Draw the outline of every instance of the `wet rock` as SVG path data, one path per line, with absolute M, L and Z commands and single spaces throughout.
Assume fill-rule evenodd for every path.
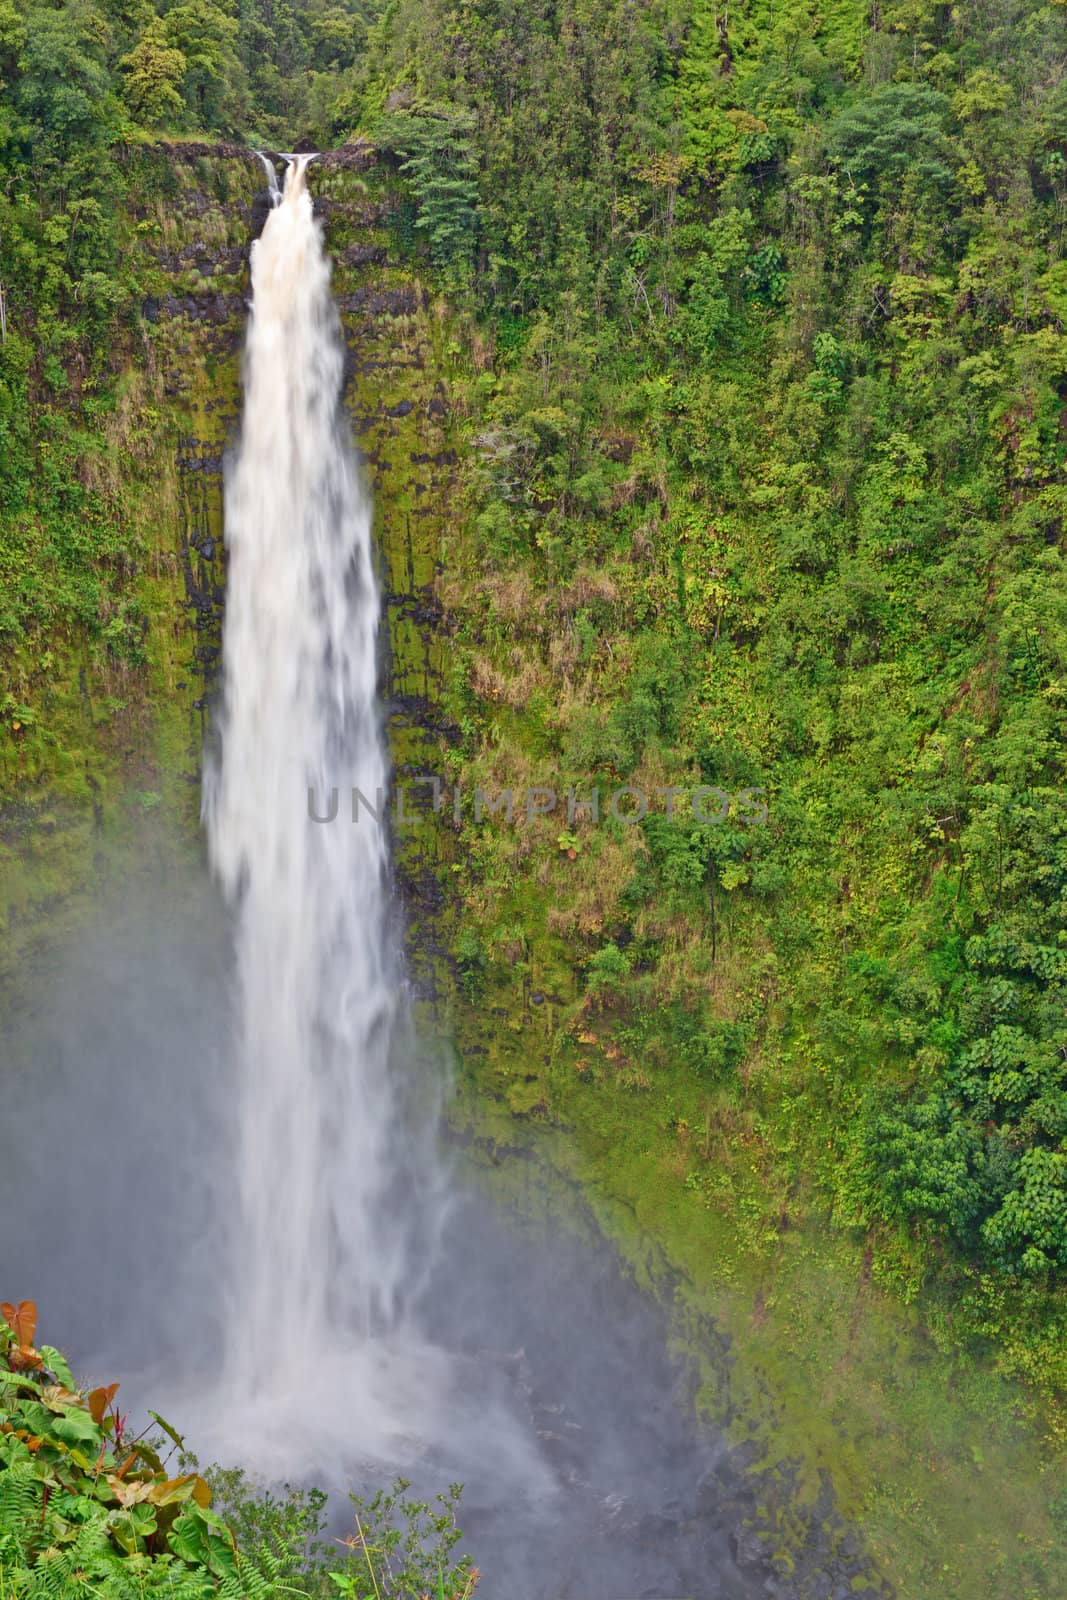
M 352 268 L 370 265 L 385 265 L 388 260 L 387 251 L 382 247 L 372 244 L 358 243 L 349 246 L 339 254 L 337 261 L 346 268 Z
M 756 1441 L 750 1439 L 739 1444 L 730 1451 L 728 1461 L 731 1470 L 737 1473 L 743 1473 L 755 1465 L 762 1459 L 764 1452 L 763 1446 Z
M 262 190 L 256 194 L 252 203 L 251 224 L 250 230 L 251 240 L 259 239 L 265 225 L 273 204 L 268 190 Z
M 229 159 L 246 162 L 254 167 L 259 165 L 255 151 L 249 147 L 220 141 L 185 141 L 175 142 L 160 140 L 156 147 L 166 153 L 168 159 L 176 163 L 189 163 L 207 157 Z
M 413 316 L 418 312 L 420 305 L 420 294 L 414 286 L 406 286 L 389 289 L 360 286 L 338 296 L 338 304 L 342 313 L 352 314 L 363 313 L 375 321 L 385 317 Z
M 377 153 L 373 145 L 364 140 L 358 140 L 322 154 L 312 168 L 312 178 L 316 168 L 327 172 L 337 170 L 365 171 L 377 161 Z
M 731 1551 L 736 1564 L 740 1570 L 759 1570 L 766 1567 L 767 1557 L 763 1544 L 755 1530 L 745 1527 L 731 1531 L 730 1539 Z
M 177 296 L 170 293 L 157 302 L 159 313 L 164 319 L 173 320 L 183 316 L 196 323 L 222 324 L 232 320 L 243 322 L 245 311 L 245 299 L 239 295 L 214 294 Z

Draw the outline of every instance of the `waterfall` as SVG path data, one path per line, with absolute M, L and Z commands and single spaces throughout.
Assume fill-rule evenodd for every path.
M 277 170 L 272 159 L 264 152 L 256 150 L 255 154 L 263 167 L 268 180 L 268 191 L 272 206 L 279 204 L 282 198 L 282 188 L 279 183 Z
M 247 340 L 242 431 L 225 479 L 225 526 L 229 559 L 218 755 L 206 777 L 204 811 L 212 866 L 234 910 L 239 1073 L 236 1175 L 239 1203 L 234 1221 L 225 1344 L 225 1389 L 236 1403 L 270 1395 L 280 1369 L 297 1355 L 302 1369 L 326 1370 L 341 1346 L 353 1350 L 397 1329 L 407 1276 L 413 1205 L 397 1151 L 404 1146 L 389 1058 L 397 1007 L 398 975 L 387 937 L 388 861 L 384 811 L 387 765 L 376 695 L 380 603 L 372 559 L 370 504 L 359 475 L 341 402 L 344 346 L 330 290 L 330 270 L 306 181 L 307 157 L 294 157 L 252 256 L 252 307 Z M 318 822 L 333 791 L 345 798 L 331 822 Z M 347 805 L 353 788 L 367 799 L 354 820 Z
M 493 1389 L 490 1372 L 442 1343 L 440 1235 L 454 1194 L 437 1149 L 440 1073 L 422 1074 L 404 1020 L 401 965 L 390 935 L 391 881 L 384 815 L 389 773 L 376 689 L 380 602 L 372 558 L 371 515 L 342 405 L 344 343 L 330 291 L 330 271 L 301 156 L 292 158 L 253 252 L 240 440 L 226 467 L 224 504 L 228 570 L 218 747 L 205 774 L 204 811 L 211 864 L 232 909 L 235 970 L 234 1206 L 225 1246 L 221 1381 L 174 1399 L 206 1458 L 241 1462 L 263 1478 L 382 1482 L 430 1457 L 453 1479 L 480 1475 L 490 1495 L 549 1491 L 539 1449 Z M 449 1277 L 448 1293 L 464 1304 L 464 1285 Z

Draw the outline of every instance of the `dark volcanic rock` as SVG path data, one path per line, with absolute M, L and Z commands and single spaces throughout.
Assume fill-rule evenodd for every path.
M 209 294 L 177 296 L 167 294 L 157 304 L 157 320 L 160 315 L 171 320 L 183 315 L 194 322 L 204 322 L 219 325 L 227 322 L 233 318 L 243 318 L 245 311 L 245 299 L 238 295 Z
M 369 142 L 361 140 L 320 154 L 316 165 L 326 170 L 342 170 L 365 171 L 372 167 L 377 159 L 377 152 Z

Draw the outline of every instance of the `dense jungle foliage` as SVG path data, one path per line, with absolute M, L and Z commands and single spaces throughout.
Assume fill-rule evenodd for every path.
M 1 700 L 4 735 L 35 714 L 26 691 L 59 633 L 82 628 L 102 651 L 136 666 L 143 623 L 125 600 L 122 520 L 94 452 L 136 332 L 140 290 L 118 235 L 130 151 L 158 134 L 334 144 L 362 132 L 390 156 L 404 201 L 394 216 L 397 247 L 426 260 L 457 311 L 457 412 L 466 498 L 440 595 L 456 639 L 451 697 L 466 782 L 678 789 L 679 817 L 470 827 L 454 878 L 468 912 L 456 957 L 475 1001 L 526 967 L 580 966 L 586 990 L 558 1040 L 559 1059 L 642 1100 L 662 1080 L 705 1109 L 705 1136 L 686 1181 L 712 1199 L 735 1161 L 768 1221 L 803 1193 L 877 1239 L 884 1274 L 912 1297 L 930 1280 L 948 1290 L 949 1340 L 987 1336 L 1006 1365 L 1048 1391 L 1067 1389 L 1067 1000 L 1063 522 L 1067 498 L 1067 23 L 1063 4 L 1010 0 L 712 4 L 707 0 L 427 0 L 301 5 L 0 0 L 0 265 L 6 324 L 0 368 L 0 641 L 22 668 Z M 701 785 L 766 791 L 768 822 L 686 823 L 687 792 Z
M 688 1181 L 715 1194 L 731 1148 L 744 1147 L 769 1225 L 813 1176 L 840 1221 L 868 1227 L 905 1294 L 936 1272 L 955 1298 L 950 1339 L 978 1330 L 1003 1342 L 1008 1364 L 1053 1388 L 1065 1380 L 1060 1274 L 1067 1263 L 1067 1084 L 1062 555 L 1065 432 L 1063 8 L 1049 6 L 758 7 L 440 8 L 403 7 L 369 40 L 362 124 L 403 157 L 415 216 L 442 273 L 480 318 L 468 396 L 473 534 L 459 545 L 475 573 L 444 587 L 467 652 L 457 673 L 456 713 L 487 782 L 573 786 L 764 788 L 769 824 L 702 827 L 651 814 L 637 826 L 472 834 L 464 879 L 483 936 L 464 931 L 461 964 L 473 990 L 497 967 L 536 960 L 539 936 L 587 967 L 587 989 L 570 1038 L 607 1050 L 606 1076 L 640 1093 L 673 1074 L 704 1084 L 705 1143 Z

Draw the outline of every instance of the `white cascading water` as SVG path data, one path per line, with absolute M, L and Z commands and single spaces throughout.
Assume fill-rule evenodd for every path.
M 397 1064 L 400 976 L 388 933 L 390 885 L 383 797 L 389 776 L 376 694 L 379 598 L 372 561 L 371 507 L 361 482 L 342 405 L 344 346 L 321 235 L 306 182 L 307 157 L 292 157 L 280 193 L 270 162 L 272 208 L 252 254 L 252 309 L 247 339 L 241 436 L 224 481 L 228 569 L 219 754 L 205 776 L 204 810 L 212 866 L 234 911 L 238 1072 L 235 1118 L 236 1203 L 227 1254 L 222 1383 L 180 1403 L 206 1458 L 243 1462 L 267 1480 L 306 1474 L 348 1484 L 366 1470 L 377 1484 L 433 1451 L 440 1471 L 480 1474 L 492 1493 L 551 1490 L 538 1446 L 485 1388 L 478 1361 L 458 1359 L 435 1342 L 432 1301 L 425 1336 L 416 1309 L 433 1263 L 450 1185 L 436 1151 L 436 1103 L 409 1058 Z
M 204 808 L 212 864 L 235 910 L 239 1071 L 238 1191 L 225 1341 L 225 1388 L 230 1402 L 247 1410 L 270 1398 L 293 1354 L 309 1370 L 335 1381 L 338 1359 L 353 1382 L 358 1361 L 388 1334 L 392 1367 L 404 1285 L 413 1267 L 406 1247 L 413 1211 L 398 1158 L 397 1104 L 389 1069 L 398 977 L 387 952 L 388 866 L 384 816 L 374 817 L 387 786 L 387 768 L 376 698 L 379 598 L 372 561 L 370 505 L 359 476 L 342 405 L 343 344 L 321 237 L 306 182 L 307 157 L 293 158 L 252 256 L 253 303 L 247 341 L 242 435 L 224 485 L 228 560 L 220 758 L 207 776 Z M 355 787 L 370 804 L 353 820 L 349 798 Z M 400 1417 L 379 1418 L 390 1432 Z

